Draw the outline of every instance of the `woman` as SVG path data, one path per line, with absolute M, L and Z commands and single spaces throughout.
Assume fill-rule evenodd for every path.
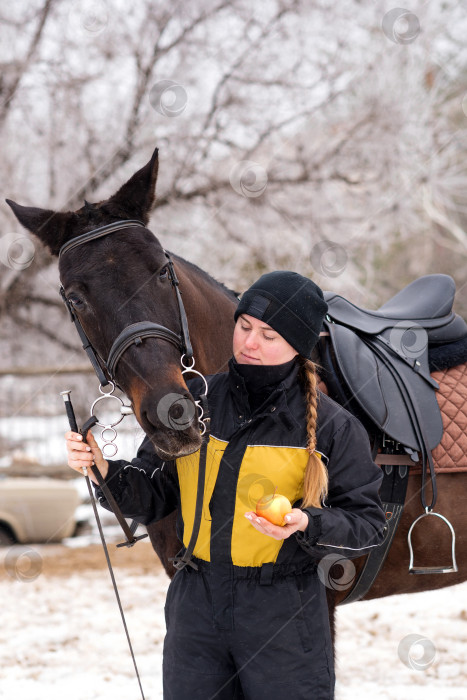
M 329 553 L 351 558 L 380 543 L 385 520 L 378 494 L 382 474 L 371 458 L 367 435 L 359 421 L 317 389 L 317 378 L 311 358 L 327 308 L 320 287 L 295 272 L 279 271 L 265 274 L 244 293 L 235 314 L 233 353 L 228 372 L 208 377 L 211 433 L 208 449 L 202 523 L 194 552 L 198 570 L 188 566 L 177 572 L 169 587 L 165 609 L 167 630 L 164 646 L 164 698 L 173 700 L 244 697 L 250 700 L 290 699 L 329 700 L 334 695 L 334 671 L 324 576 L 318 569 L 319 561 Z M 193 527 L 199 452 L 166 464 L 156 457 L 147 437 L 133 462 L 106 461 L 91 434 L 88 447 L 73 433 L 66 433 L 70 467 L 79 470 L 95 461 L 125 515 L 147 524 L 179 508 L 178 535 L 186 547 Z M 287 497 L 293 506 L 283 526 L 274 525 L 255 513 L 255 502 L 261 495 L 276 492 Z M 202 385 L 196 379 L 188 385 L 195 398 Z M 101 504 L 107 505 L 98 489 Z

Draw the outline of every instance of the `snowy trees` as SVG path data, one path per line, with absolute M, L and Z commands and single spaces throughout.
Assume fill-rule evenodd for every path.
M 198 0 L 188 3 L 142 1 L 131 5 L 120 0 L 72 2 L 36 0 L 16 3 L 2 10 L 2 69 L 0 123 L 3 194 L 22 203 L 67 210 L 81 206 L 84 197 L 94 202 L 106 197 L 159 146 L 161 162 L 157 205 L 150 226 L 166 247 L 192 260 L 235 289 L 241 289 L 263 270 L 283 267 L 312 276 L 321 286 L 347 294 L 354 301 L 373 308 L 420 274 L 438 271 L 453 275 L 458 285 L 457 311 L 467 316 L 465 269 L 467 260 L 466 207 L 467 52 L 465 46 L 466 13 L 455 0 L 412 3 L 403 15 L 386 2 L 274 0 L 251 4 L 245 1 Z M 59 327 L 64 349 L 78 345 L 70 328 L 64 336 L 55 264 L 35 240 L 32 252 L 4 204 L 0 248 L 2 335 L 9 349 L 4 356 L 10 363 L 18 329 L 47 339 L 42 347 L 48 352 Z

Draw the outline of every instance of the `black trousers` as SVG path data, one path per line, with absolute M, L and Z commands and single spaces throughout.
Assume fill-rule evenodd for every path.
M 169 587 L 165 609 L 167 632 L 164 644 L 163 667 L 164 700 L 302 700 L 331 700 L 334 696 L 334 679 L 333 657 L 325 589 L 315 571 L 278 576 L 259 576 L 261 569 L 241 569 L 227 565 L 204 564 L 197 572 L 188 567 L 176 573 Z

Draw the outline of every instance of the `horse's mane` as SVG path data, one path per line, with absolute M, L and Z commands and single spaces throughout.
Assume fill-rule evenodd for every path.
M 240 292 L 235 291 L 226 286 L 225 284 L 217 280 L 204 270 L 195 264 L 178 255 L 174 254 L 170 252 L 171 257 L 182 262 L 182 263 L 190 268 L 197 274 L 207 281 L 210 285 L 219 289 L 219 288 L 231 299 L 238 302 L 238 299 Z

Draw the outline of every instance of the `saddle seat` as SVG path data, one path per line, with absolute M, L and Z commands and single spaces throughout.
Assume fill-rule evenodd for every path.
M 467 323 L 451 309 L 456 291 L 454 281 L 450 276 L 442 274 L 431 274 L 419 278 L 411 283 L 377 310 L 371 310 L 360 308 L 335 293 L 329 292 L 324 293 L 328 306 L 328 316 L 334 321 L 364 333 L 375 335 L 395 326 L 408 328 L 419 327 L 427 330 L 429 344 L 451 343 L 467 336 Z

